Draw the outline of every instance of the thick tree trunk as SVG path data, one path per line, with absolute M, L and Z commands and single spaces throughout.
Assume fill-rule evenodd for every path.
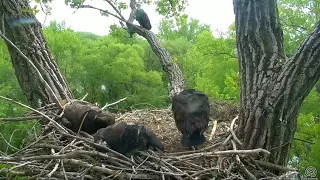
M 297 119 L 302 102 L 309 93 L 319 78 L 320 74 L 320 31 L 319 27 L 304 41 L 293 58 L 285 59 L 283 44 L 283 34 L 280 25 L 277 7 L 276 0 L 235 0 L 236 27 L 241 86 L 241 106 L 239 118 L 239 126 L 237 134 L 243 143 L 245 149 L 258 148 L 264 148 L 272 152 L 268 160 L 273 163 L 281 165 L 285 165 L 288 160 L 291 142 L 296 129 Z
M 68 98 L 72 98 L 72 95 L 63 76 L 60 72 L 56 63 L 54 60 L 45 40 L 40 23 L 30 11 L 31 9 L 27 1 L 23 0 L 0 0 L 0 14 L 2 22 L 1 25 L 1 32 L 16 46 L 17 46 L 26 57 L 23 57 L 22 55 L 13 45 L 6 41 L 8 47 L 15 72 L 22 90 L 32 107 L 37 107 L 64 99 Z M 28 58 L 32 61 L 31 62 L 26 59 Z M 31 23 L 27 22 L 31 19 Z

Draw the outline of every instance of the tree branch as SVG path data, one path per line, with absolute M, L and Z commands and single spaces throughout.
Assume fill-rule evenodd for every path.
M 104 10 L 100 8 L 95 7 L 90 5 L 82 5 L 77 8 L 86 8 L 95 9 L 110 15 L 122 21 L 126 21 L 125 22 L 127 21 L 123 18 L 121 17 L 123 16 L 120 17 L 115 14 L 112 13 L 106 10 Z
M 131 12 L 129 17 L 126 21 L 123 16 L 121 14 L 117 9 L 110 1 L 106 0 L 119 15 L 119 16 L 115 14 L 109 12 L 109 11 L 94 7 L 90 5 L 83 5 L 78 8 L 90 8 L 98 10 L 111 15 L 122 21 L 126 22 L 126 24 L 129 30 L 129 32 L 136 33 L 141 36 L 145 38 L 149 43 L 154 53 L 158 56 L 160 63 L 162 66 L 164 71 L 168 74 L 170 81 L 168 85 L 169 91 L 169 97 L 171 101 L 172 96 L 180 92 L 184 89 L 186 88 L 186 83 L 184 79 L 181 71 L 177 64 L 172 61 L 172 58 L 168 50 L 163 47 L 160 41 L 156 36 L 155 34 L 139 26 L 134 25 L 133 22 L 135 18 L 136 4 L 136 0 L 131 0 L 130 3 Z

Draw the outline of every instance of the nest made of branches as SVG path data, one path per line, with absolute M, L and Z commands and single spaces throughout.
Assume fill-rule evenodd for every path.
M 271 153 L 263 149 L 241 150 L 241 143 L 235 135 L 236 123 L 238 110 L 237 106 L 223 103 L 213 103 L 211 111 L 213 115 L 212 119 L 216 120 L 218 123 L 211 123 L 205 135 L 208 141 L 197 150 L 190 150 L 180 144 L 180 134 L 175 126 L 173 117 L 170 109 L 156 109 L 134 110 L 125 113 L 117 114 L 116 122 L 133 122 L 141 124 L 155 132 L 164 145 L 166 152 L 154 152 L 150 150 L 137 152 L 134 156 L 127 157 L 112 150 L 94 143 L 92 136 L 82 133 L 77 134 L 61 126 L 53 120 L 50 111 L 53 107 L 43 107 L 38 110 L 52 118 L 42 134 L 33 142 L 17 152 L 10 155 L 2 154 L 0 157 L 0 164 L 10 164 L 15 166 L 0 169 L 0 175 L 8 179 L 18 176 L 24 176 L 30 179 L 214 179 L 283 179 L 294 176 L 298 173 L 295 169 L 288 168 L 264 162 L 263 159 Z M 107 153 L 102 153 L 95 150 L 97 146 L 108 151 Z M 272 172 L 278 172 L 282 176 L 277 176 Z

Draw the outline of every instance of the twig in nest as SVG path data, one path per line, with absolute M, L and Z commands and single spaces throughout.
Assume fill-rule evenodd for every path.
M 203 152 L 217 147 L 221 145 L 221 143 L 218 143 L 214 144 L 210 146 L 197 150 L 193 151 L 186 151 L 180 152 L 168 153 L 167 156 L 174 156 L 188 154 L 192 153 Z
M 296 179 L 289 176 L 291 176 L 299 174 L 299 172 L 295 172 L 297 171 L 293 172 L 287 173 L 277 177 L 276 179 Z M 268 177 L 264 178 L 259 179 L 262 180 L 275 179 L 275 177 Z M 316 178 L 309 178 L 311 179 L 318 179 Z M 308 178 L 304 178 L 307 179 L 308 179 Z
M 213 126 L 209 139 L 209 141 L 212 141 L 214 135 L 217 127 L 217 120 L 214 120 L 213 122 Z
M 294 168 L 290 168 L 278 165 L 263 161 L 259 160 L 254 160 L 254 162 L 255 162 L 261 166 L 265 167 L 269 169 L 272 169 L 278 171 L 285 172 L 292 171 L 296 171 L 298 170 Z
M 40 141 L 46 138 L 54 132 L 51 132 L 46 135 L 39 138 L 34 142 L 28 145 L 16 152 L 11 155 L 12 156 L 14 156 L 31 147 L 38 143 Z
M 58 160 L 58 161 L 55 165 L 53 169 L 53 170 L 46 176 L 51 177 L 53 173 L 55 173 L 59 166 L 60 162 L 60 160 Z M 52 154 L 56 154 L 54 149 L 51 149 L 52 153 Z
M 62 170 L 65 180 L 68 180 L 68 178 L 66 174 L 66 171 L 65 170 L 63 161 L 60 161 L 61 163 Z
M 82 140 L 87 143 L 95 147 L 98 147 L 113 153 L 122 158 L 135 165 L 138 165 L 135 162 L 131 161 L 132 160 L 123 155 L 105 146 L 103 146 L 99 144 L 89 141 L 86 139 L 82 139 L 84 138 L 79 137 L 69 134 L 61 132 L 63 135 L 69 137 L 74 138 L 80 140 Z
M 88 95 L 88 93 L 87 93 L 79 100 L 83 101 Z
M 30 162 L 26 162 L 13 167 L 9 169 L 9 171 L 13 171 L 15 169 L 28 165 L 33 163 L 37 161 L 28 161 Z
M 108 103 L 103 107 L 100 109 L 103 110 L 106 108 L 119 103 L 127 99 L 127 97 L 126 97 L 124 98 L 123 98 L 113 103 L 109 104 Z
M 189 175 L 189 174 L 184 172 L 178 168 L 167 162 L 162 159 L 155 156 L 149 155 L 148 153 L 142 152 L 140 151 L 139 153 L 143 154 L 143 155 L 151 158 L 154 159 L 159 162 L 163 163 L 176 171 L 180 172 L 176 174 L 174 173 L 169 173 L 172 175 L 177 176 L 178 179 L 179 175 L 181 177 L 183 175 L 185 175 L 191 179 L 195 180 L 194 179 L 194 178 Z M 159 173 L 163 174 L 167 174 L 167 172 L 160 171 L 162 172 Z M 183 174 L 178 174 L 181 173 Z
M 191 175 L 192 177 L 196 177 L 200 175 L 214 170 L 215 171 L 223 171 L 223 170 L 216 168 L 210 168 L 208 169 L 204 169 L 206 170 L 199 171 Z
M 246 150 L 229 150 L 223 151 L 209 152 L 205 152 L 189 154 L 185 155 L 178 156 L 176 157 L 181 159 L 191 157 L 195 158 L 203 156 L 214 155 L 224 155 L 241 154 L 257 154 L 262 152 L 269 155 L 270 153 L 270 152 L 264 149 L 260 148 L 256 149 Z
M 235 134 L 234 130 L 233 132 L 233 127 L 235 123 L 235 122 L 238 118 L 238 116 L 236 116 L 232 121 L 230 127 L 230 131 L 232 135 L 234 140 L 240 145 L 242 146 L 242 142 L 239 140 Z
M 79 135 L 79 133 L 82 127 L 84 121 L 88 113 L 87 111 L 82 119 L 81 123 L 78 130 L 77 135 Z
M 239 165 L 241 170 L 244 172 L 248 179 L 256 180 L 256 177 L 246 168 L 245 167 L 243 163 L 242 163 L 238 154 L 237 154 L 235 158 L 236 158 L 237 162 Z M 232 145 L 234 150 L 238 149 L 236 148 L 236 144 L 232 139 L 231 141 Z
M 29 116 L 27 117 L 21 117 L 7 118 L 0 118 L 0 121 L 11 121 L 15 122 L 20 121 L 24 121 L 31 120 L 40 119 L 43 117 L 41 116 Z
M 54 161 L 52 160 L 51 160 L 44 166 L 43 170 L 42 168 L 40 172 L 37 176 L 37 178 L 41 177 L 43 174 L 43 173 L 47 172 L 45 171 L 49 165 L 52 165 L 50 164 Z
M 68 132 L 64 129 L 66 128 L 64 128 L 54 120 L 49 117 L 41 112 L 28 106 L 16 101 L 12 99 L 8 98 L 5 97 L 0 95 L 0 99 L 1 98 L 14 103 L 26 108 L 42 116 L 46 119 L 53 123 L 53 124 L 56 128 L 61 130 L 65 132 Z

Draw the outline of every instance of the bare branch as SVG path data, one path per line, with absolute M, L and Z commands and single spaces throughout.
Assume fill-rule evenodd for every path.
M 123 21 L 127 22 L 126 21 L 125 19 L 118 16 L 117 15 L 110 12 L 106 10 L 104 10 L 100 8 L 95 7 L 90 5 L 82 5 L 78 7 L 81 8 L 89 8 L 98 10 L 105 13 L 109 14 L 114 17 L 122 21 Z
M 115 5 L 108 0 L 104 0 L 107 1 L 109 5 L 113 8 L 122 19 L 125 19 L 120 12 L 115 6 L 113 6 Z
M 21 117 L 7 118 L 0 118 L 0 121 L 14 121 L 12 122 L 22 121 L 31 120 L 40 119 L 43 117 L 41 116 L 30 116 L 26 117 Z
M 128 28 L 128 32 L 136 33 L 141 36 L 145 38 L 149 43 L 153 51 L 158 57 L 162 66 L 164 71 L 168 74 L 170 81 L 168 85 L 169 91 L 169 97 L 171 101 L 171 97 L 180 92 L 184 89 L 186 88 L 186 83 L 184 79 L 181 71 L 177 64 L 172 61 L 172 58 L 170 54 L 167 49 L 166 49 L 162 46 L 160 41 L 156 36 L 155 34 L 139 26 L 134 25 L 133 22 L 135 18 L 136 6 L 136 2 L 135 0 L 131 0 L 130 3 L 131 12 L 129 17 L 126 21 L 121 14 L 117 9 L 110 1 L 106 0 L 112 7 L 120 16 L 120 18 L 118 15 L 108 12 L 110 11 L 105 10 L 89 5 L 83 5 L 78 8 L 92 8 L 111 15 L 122 21 L 126 22 L 126 24 Z
M 212 141 L 214 135 L 217 127 L 217 120 L 214 120 L 213 122 L 213 126 L 212 130 L 210 134 L 209 141 Z
M 106 108 L 119 103 L 127 99 L 127 97 L 126 97 L 124 98 L 123 98 L 113 103 L 109 104 L 108 103 L 103 107 L 100 109 L 103 110 Z
M 64 129 L 66 128 L 64 128 L 54 120 L 49 117 L 41 112 L 28 106 L 14 100 L 9 98 L 3 97 L 5 96 L 0 96 L 0 98 L 4 99 L 13 103 L 17 104 L 30 110 L 37 113 L 38 114 L 42 116 L 46 119 L 50 121 L 52 124 L 53 122 L 53 125 L 64 132 L 68 132 Z

